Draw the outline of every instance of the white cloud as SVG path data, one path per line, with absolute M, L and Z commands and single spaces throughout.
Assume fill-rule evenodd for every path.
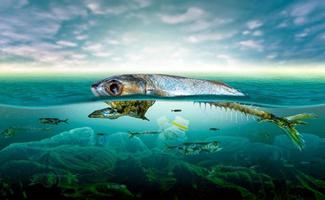
M 89 11 L 91 11 L 96 14 L 105 14 L 104 10 L 103 9 L 99 3 L 97 2 L 88 2 L 86 5 L 87 8 L 91 10 Z
M 264 24 L 259 20 L 254 20 L 247 22 L 247 24 L 246 25 L 248 29 L 255 29 L 260 27 Z
M 277 25 L 277 28 L 284 28 L 288 27 L 288 22 L 284 21 L 286 22 L 281 22 L 281 23 Z
M 306 23 L 307 21 L 308 20 L 304 17 L 298 17 L 294 19 L 294 23 L 297 25 L 302 25 Z
M 278 57 L 278 54 L 276 53 L 273 53 L 269 54 L 265 57 L 270 60 L 274 59 Z
M 260 30 L 251 31 L 249 30 L 245 30 L 241 33 L 244 35 L 258 36 L 262 36 L 263 34 L 264 33 Z
M 121 44 L 121 42 L 117 40 L 113 39 L 106 39 L 108 40 L 104 40 L 109 44 L 113 45 L 117 45 Z
M 127 4 L 116 5 L 112 6 L 105 6 L 98 2 L 94 1 L 89 1 L 86 5 L 87 8 L 95 14 L 103 15 L 104 14 L 118 15 L 126 12 L 131 9 L 130 8 Z
M 80 40 L 85 40 L 89 37 L 86 35 L 77 35 L 75 38 L 75 39 Z
M 251 32 L 249 30 L 245 30 L 241 33 L 244 35 L 249 35 Z
M 75 53 L 77 54 L 72 54 L 71 57 L 72 59 L 76 59 L 81 60 L 86 58 L 87 56 L 83 54 L 81 54 Z
M 108 57 L 112 56 L 112 53 L 108 52 L 94 52 L 93 55 L 97 57 Z
M 81 48 L 87 51 L 96 52 L 94 51 L 99 51 L 103 50 L 103 45 L 99 43 L 92 43 L 94 44 L 89 44 Z
M 185 13 L 178 15 L 161 15 L 160 18 L 162 22 L 169 24 L 176 24 L 188 22 L 194 21 L 200 19 L 205 13 L 205 11 L 199 8 L 195 7 L 190 7 Z
M 5 13 L 0 13 L 0 37 L 9 38 L 12 42 L 16 42 L 20 43 L 29 41 L 30 42 L 43 41 L 46 39 L 52 39 L 56 35 L 60 28 L 63 21 L 72 19 L 78 16 L 82 16 L 86 15 L 85 10 L 80 8 L 79 6 L 69 5 L 64 6 L 55 5 L 51 5 L 49 10 L 40 10 L 34 7 L 25 7 L 19 10 L 19 12 L 13 11 Z
M 235 66 L 237 65 L 238 67 L 238 61 L 231 56 L 227 54 L 218 54 L 217 56 L 218 62 L 227 64 L 229 66 Z
M 218 33 L 205 33 L 193 35 L 187 37 L 186 40 L 187 41 L 191 43 L 196 43 L 208 41 L 217 41 L 230 38 L 234 36 L 237 33 L 233 32 L 229 32 L 231 33 L 222 33 L 224 34 Z
M 28 40 L 31 41 L 39 40 L 47 38 L 52 38 L 56 34 L 60 27 L 60 22 L 38 16 L 36 13 L 31 12 L 28 14 L 25 12 L 15 13 L 15 16 L 11 16 L 4 18 L 0 17 L 0 36 L 9 38 L 15 42 L 20 42 Z
M 293 20 L 294 24 L 298 25 L 302 25 L 307 23 L 311 20 L 309 20 L 309 15 L 310 15 L 318 8 L 324 7 L 325 4 L 324 1 L 320 1 L 311 0 L 307 1 L 304 1 L 300 3 L 294 4 L 290 10 L 290 17 L 291 15 L 294 19 Z
M 215 19 L 199 19 L 188 25 L 186 30 L 190 32 L 196 32 L 204 30 L 211 28 L 215 28 L 221 25 L 223 25 L 229 23 L 233 21 L 232 19 L 227 19 L 217 18 Z
M 2 50 L 5 53 L 11 55 L 19 56 L 32 59 L 36 62 L 48 63 L 49 64 L 57 63 L 61 63 L 65 61 L 65 60 L 69 60 L 74 53 L 69 51 L 59 51 L 60 47 L 58 45 L 41 42 L 36 42 L 38 43 L 34 43 L 26 45 L 20 45 L 3 47 Z
M 262 36 L 263 34 L 263 32 L 259 30 L 257 30 L 253 32 L 252 35 L 255 36 Z
M 293 16 L 297 17 L 301 16 L 305 16 L 309 14 L 315 9 L 317 5 L 317 1 L 308 1 L 294 5 L 290 13 Z
M 308 30 L 310 29 L 305 29 L 304 31 L 299 33 L 295 34 L 295 38 L 297 39 L 301 39 L 307 37 L 310 31 Z
M 94 1 L 88 0 L 85 5 L 92 13 L 100 15 L 117 15 L 124 14 L 130 11 L 136 10 L 147 7 L 151 5 L 151 0 L 140 0 L 126 1 L 122 1 L 117 4 L 105 5 L 104 2 L 106 1 Z
M 75 47 L 79 45 L 75 43 L 70 41 L 62 40 L 60 40 L 55 43 L 63 47 Z
M 243 49 L 252 49 L 258 51 L 263 51 L 263 44 L 262 46 L 261 42 L 253 40 L 246 40 L 244 41 L 240 41 L 239 44 Z
M 107 50 L 103 44 L 99 43 L 92 43 L 88 44 L 82 47 L 83 50 L 88 52 L 92 54 L 93 56 L 100 57 L 108 57 L 112 55 L 112 53 Z
M 28 0 L 1 0 L 1 3 L 0 10 L 14 9 L 18 9 L 23 7 L 29 4 Z

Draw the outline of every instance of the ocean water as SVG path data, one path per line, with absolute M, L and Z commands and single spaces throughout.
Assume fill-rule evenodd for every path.
M 325 199 L 325 79 L 321 77 L 272 77 L 198 76 L 202 78 L 223 81 L 245 93 L 247 97 L 224 97 L 202 96 L 175 98 L 150 98 L 142 96 L 136 96 L 125 98 L 95 98 L 90 91 L 90 84 L 104 77 L 97 76 L 81 77 L 0 77 L 0 199 L 192 199 Z M 232 109 L 213 105 L 205 102 L 220 102 L 237 103 L 251 110 L 261 110 L 279 117 L 285 117 L 305 113 L 313 114 L 313 118 L 303 119 L 306 123 L 295 127 L 304 139 L 305 146 L 300 151 L 294 144 L 286 132 L 273 122 L 260 121 L 260 117 Z M 126 105 L 135 101 L 137 106 L 148 105 L 142 113 L 122 113 L 114 119 L 90 117 L 91 113 L 122 102 Z M 49 124 L 41 123 L 40 118 L 54 118 L 68 121 Z M 217 149 L 213 149 L 209 144 L 217 144 Z

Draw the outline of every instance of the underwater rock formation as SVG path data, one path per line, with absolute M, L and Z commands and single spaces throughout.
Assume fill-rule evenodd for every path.
M 296 164 L 304 161 L 304 157 L 293 160 L 285 160 L 290 157 L 283 154 L 298 152 L 304 155 L 304 151 L 288 151 L 282 147 L 259 143 L 250 143 L 247 139 L 239 137 L 219 136 L 212 138 L 219 141 L 223 150 L 217 153 L 186 157 L 173 154 L 155 148 L 151 150 L 137 137 L 129 138 L 128 133 L 117 133 L 110 135 L 99 135 L 105 137 L 99 146 L 95 132 L 90 128 L 85 127 L 63 132 L 51 138 L 33 142 L 13 144 L 0 151 L 0 199 L 36 199 L 35 194 L 44 199 L 79 199 L 83 198 L 94 199 L 196 199 L 221 198 L 224 194 L 230 199 L 324 199 L 325 183 L 320 179 L 321 174 L 312 175 L 305 173 L 304 168 L 297 169 Z M 310 171 L 311 167 L 317 167 L 319 172 L 324 165 L 324 160 L 319 160 L 316 164 L 310 165 L 306 162 L 300 166 L 305 166 Z M 321 145 L 315 145 L 314 153 L 322 149 Z M 316 137 L 305 135 L 306 139 L 311 141 Z M 306 149 L 308 153 L 308 145 Z
M 150 153 L 148 147 L 144 144 L 140 138 L 136 137 L 130 137 L 128 133 L 118 132 L 120 133 L 115 133 L 111 135 L 109 135 L 105 137 L 105 141 L 103 145 L 105 147 L 114 150 L 119 153 L 138 153 L 144 155 L 142 154 Z
M 64 174 L 68 171 L 75 174 L 82 174 L 82 180 L 87 181 L 95 178 L 99 171 L 102 174 L 112 169 L 116 160 L 116 156 L 110 149 L 94 146 L 93 139 L 94 134 L 92 128 L 84 128 L 74 129 L 40 141 L 24 143 L 19 143 L 13 144 L 0 151 L 1 162 L 0 169 L 0 173 L 9 178 L 14 179 L 18 176 L 20 180 L 27 181 L 31 178 L 33 174 L 49 172 L 54 172 L 59 175 Z

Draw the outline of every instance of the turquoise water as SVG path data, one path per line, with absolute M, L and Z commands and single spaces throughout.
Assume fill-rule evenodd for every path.
M 0 77 L 0 104 L 20 106 L 49 106 L 70 104 L 77 103 L 83 103 L 101 100 L 94 97 L 90 90 L 90 85 L 96 81 L 105 78 L 105 76 L 87 77 L 46 77 Z M 222 81 L 244 92 L 248 96 L 235 99 L 236 101 L 249 102 L 253 104 L 280 106 L 306 106 L 321 105 L 325 104 L 325 79 L 320 77 L 308 78 L 285 78 L 267 77 L 262 79 L 255 77 L 241 77 L 201 76 L 196 78 L 202 78 Z M 194 97 L 194 100 L 203 99 L 213 100 L 216 97 Z M 232 98 L 222 97 L 217 99 L 226 99 L 235 100 Z M 187 100 L 193 100 L 193 98 L 181 98 Z
M 221 80 L 245 93 L 248 97 L 234 98 L 204 96 L 198 97 L 151 99 L 156 101 L 148 109 L 145 115 L 149 120 L 144 120 L 129 116 L 122 116 L 116 119 L 88 118 L 89 113 L 108 107 L 106 101 L 128 101 L 136 99 L 144 100 L 148 97 L 139 96 L 120 99 L 98 99 L 92 95 L 89 88 L 91 84 L 104 77 L 35 77 L 31 78 L 21 77 L 0 77 L 0 129 L 2 133 L 0 141 L 0 199 L 34 199 L 38 197 L 52 199 L 141 199 L 145 198 L 156 199 L 207 199 L 227 195 L 229 199 L 325 199 L 325 78 L 260 78 L 219 77 L 199 77 Z M 268 112 L 280 117 L 289 116 L 301 113 L 315 113 L 319 118 L 305 120 L 309 124 L 296 126 L 305 140 L 305 148 L 300 151 L 281 128 L 270 122 L 258 122 L 259 118 L 236 111 L 197 103 L 199 101 L 238 102 L 246 106 Z M 216 152 L 203 152 L 192 155 L 185 155 L 181 152 L 167 147 L 188 142 L 195 143 L 217 141 L 221 148 Z M 45 117 L 68 119 L 68 123 L 50 124 L 43 124 L 38 120 Z M 178 118 L 187 129 L 177 132 L 171 123 Z M 160 134 L 146 134 L 130 137 L 129 132 L 160 131 Z M 14 134 L 7 136 L 2 132 L 9 128 L 15 129 Z M 162 125 L 162 118 L 170 123 Z M 168 139 L 166 133 L 174 133 Z M 172 112 L 175 108 L 181 112 Z

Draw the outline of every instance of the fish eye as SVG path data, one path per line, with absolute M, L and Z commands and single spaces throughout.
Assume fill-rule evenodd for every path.
M 114 80 L 110 81 L 106 86 L 105 89 L 109 94 L 113 96 L 117 96 L 121 94 L 122 93 L 122 89 L 123 89 L 122 85 L 119 81 Z

